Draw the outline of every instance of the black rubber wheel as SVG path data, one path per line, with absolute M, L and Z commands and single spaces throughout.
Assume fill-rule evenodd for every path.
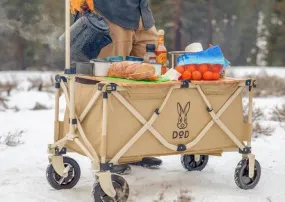
M 113 198 L 110 197 L 103 191 L 99 182 L 97 182 L 94 184 L 93 191 L 94 202 L 126 202 L 129 196 L 129 187 L 126 181 L 123 177 L 116 175 L 112 175 L 112 182 L 114 187 L 116 191 L 116 196 Z
M 254 176 L 253 178 L 249 178 L 248 176 L 249 170 L 249 163 L 248 159 L 244 159 L 240 161 L 236 168 L 234 178 L 236 183 L 238 187 L 245 190 L 252 189 L 257 185 L 260 179 L 261 175 L 261 168 L 259 163 L 256 159 L 255 162 L 254 172 Z
M 64 166 L 67 167 L 69 164 L 70 168 L 70 169 L 68 173 L 68 176 L 64 178 L 57 174 L 52 165 L 51 163 L 47 168 L 46 173 L 46 177 L 48 182 L 51 186 L 52 187 L 57 190 L 66 189 L 70 189 L 74 187 L 78 182 L 80 178 L 81 172 L 79 164 L 73 159 L 68 157 L 63 157 Z
M 195 156 L 193 155 L 181 155 L 181 163 L 184 168 L 189 171 L 202 171 L 206 166 L 208 162 L 209 158 L 209 156 L 207 155 L 200 155 L 200 157 L 199 161 L 196 162 L 195 160 Z

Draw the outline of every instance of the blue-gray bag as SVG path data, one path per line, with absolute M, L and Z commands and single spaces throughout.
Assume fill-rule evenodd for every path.
M 223 65 L 223 69 L 228 67 L 230 66 L 230 62 L 225 58 L 221 49 L 219 46 L 215 46 L 211 47 L 206 50 L 200 52 L 192 53 L 188 53 L 181 55 L 177 58 L 177 65 L 181 66 L 191 64 L 218 64 Z
M 71 60 L 74 62 L 88 62 L 92 59 L 97 58 L 103 48 L 112 42 L 110 35 L 110 29 L 108 24 L 104 17 L 94 13 L 88 12 L 84 14 L 84 15 L 74 22 L 70 29 L 71 35 Z M 61 41 L 61 44 L 64 48 L 65 40 L 65 33 L 58 39 Z

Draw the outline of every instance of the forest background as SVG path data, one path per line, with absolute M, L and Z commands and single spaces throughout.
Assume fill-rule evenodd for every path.
M 156 21 L 156 28 L 166 30 L 166 44 L 169 51 L 176 50 L 184 50 L 189 43 L 196 42 L 201 42 L 206 49 L 209 44 L 220 45 L 226 58 L 232 63 L 232 66 L 264 66 L 285 67 L 285 0 L 241 0 L 237 1 L 219 0 L 150 0 L 151 7 Z M 64 52 L 58 46 L 58 38 L 64 31 L 64 1 L 48 0 L 0 0 L 0 70 L 58 70 L 64 68 Z

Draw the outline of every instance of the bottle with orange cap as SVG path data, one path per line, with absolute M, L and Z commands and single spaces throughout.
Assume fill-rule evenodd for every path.
M 156 62 L 162 64 L 162 69 L 161 73 L 164 74 L 166 73 L 167 69 L 166 65 L 167 61 L 167 50 L 165 46 L 164 37 L 165 33 L 164 30 L 159 30 L 158 33 L 158 44 L 155 51 L 156 57 Z

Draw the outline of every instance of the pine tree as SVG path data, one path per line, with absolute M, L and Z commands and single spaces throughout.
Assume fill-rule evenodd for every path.
M 3 6 L 9 26 L 11 26 L 13 33 L 14 39 L 13 41 L 15 45 L 15 61 L 17 61 L 16 68 L 22 70 L 26 69 L 25 58 L 25 47 L 26 39 L 33 37 L 37 32 L 36 25 L 41 19 L 41 1 L 37 0 L 24 0 L 26 1 L 18 0 L 3 0 L 2 6 Z
M 28 67 L 33 66 L 38 67 L 47 66 L 50 68 L 54 66 L 62 67 L 65 54 L 58 47 L 58 38 L 64 31 L 64 1 L 36 0 L 28 0 L 24 1 L 20 0 L 4 0 L 2 4 L 5 21 L 9 28 L 10 36 L 5 38 L 10 38 L 13 45 L 13 47 L 8 49 L 11 51 L 10 61 L 16 61 L 15 68 L 24 70 Z M 7 47 L 11 45 L 7 43 L 2 44 Z M 1 63 L 3 64 L 5 59 L 1 59 Z
M 268 16 L 273 0 L 266 0 L 262 1 L 252 0 L 241 0 L 237 1 L 219 0 L 194 0 L 190 1 L 184 0 L 168 0 L 164 1 L 156 0 L 152 0 L 152 6 L 155 16 L 157 26 L 162 27 L 166 30 L 167 41 L 166 39 L 169 50 L 182 50 L 190 43 L 195 42 L 199 42 L 203 44 L 204 49 L 208 47 L 209 44 L 220 45 L 227 59 L 231 61 L 232 65 L 256 65 L 258 54 L 262 53 L 266 55 L 264 47 L 260 47 L 257 43 L 257 38 L 266 38 L 267 29 L 262 30 L 258 30 L 258 27 L 261 14 Z M 268 18 L 267 16 L 262 23 L 267 24 Z

